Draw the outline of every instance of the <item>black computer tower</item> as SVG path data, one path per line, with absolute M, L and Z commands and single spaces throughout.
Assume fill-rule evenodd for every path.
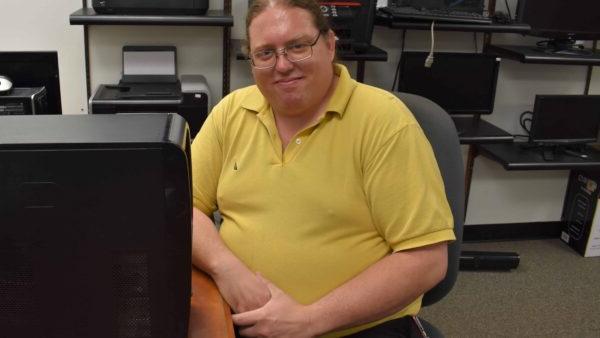
M 29 115 L 48 114 L 48 101 L 46 87 L 19 87 L 17 88 L 13 88 L 9 94 L 5 95 L 0 95 L 0 115 Z
M 80 115 L 0 116 L 0 336 L 15 338 L 98 338 L 115 337 L 140 338 L 187 337 L 191 288 L 191 196 L 189 150 L 189 132 L 185 121 L 176 114 L 125 114 L 121 115 Z

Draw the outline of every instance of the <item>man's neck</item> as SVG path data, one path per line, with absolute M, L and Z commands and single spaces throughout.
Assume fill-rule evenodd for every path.
M 296 112 L 295 114 L 277 114 L 277 107 L 272 107 L 277 128 L 282 144 L 283 149 L 285 149 L 290 141 L 296 134 L 315 123 L 325 112 L 326 108 L 339 80 L 338 76 L 334 74 L 331 84 L 328 89 L 326 94 L 318 105 L 308 108 L 303 111 Z

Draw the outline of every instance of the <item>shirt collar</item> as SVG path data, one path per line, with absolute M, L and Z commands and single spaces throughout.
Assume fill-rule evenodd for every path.
M 342 117 L 348 102 L 357 84 L 355 80 L 351 78 L 347 68 L 341 64 L 334 64 L 334 74 L 339 77 L 336 87 L 332 96 L 329 101 L 326 111 L 330 111 L 336 113 Z M 257 93 L 256 95 L 247 95 L 241 103 L 242 107 L 253 112 L 258 113 L 267 109 L 268 109 L 269 105 L 265 98 L 255 85 Z

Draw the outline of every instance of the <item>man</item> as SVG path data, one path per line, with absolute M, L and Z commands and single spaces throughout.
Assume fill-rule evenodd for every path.
M 249 8 L 246 24 L 252 70 L 256 85 L 238 90 L 227 96 L 215 107 L 192 145 L 194 213 L 193 263 L 212 277 L 235 313 L 233 319 L 243 337 L 310 337 L 324 335 L 334 337 L 356 333 L 358 337 L 382 337 L 387 330 L 395 338 L 406 332 L 408 317 L 420 309 L 420 296 L 444 277 L 447 261 L 446 242 L 454 239 L 451 216 L 433 153 L 420 128 L 406 107 L 393 94 L 353 81 L 344 66 L 334 64 L 335 38 L 314 0 L 257 0 Z M 208 215 L 218 208 L 224 218 L 218 233 Z

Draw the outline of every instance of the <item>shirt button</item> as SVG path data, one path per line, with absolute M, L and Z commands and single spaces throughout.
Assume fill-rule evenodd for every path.
M 298 138 L 295 140 L 296 144 L 300 145 L 302 142 L 300 138 Z

